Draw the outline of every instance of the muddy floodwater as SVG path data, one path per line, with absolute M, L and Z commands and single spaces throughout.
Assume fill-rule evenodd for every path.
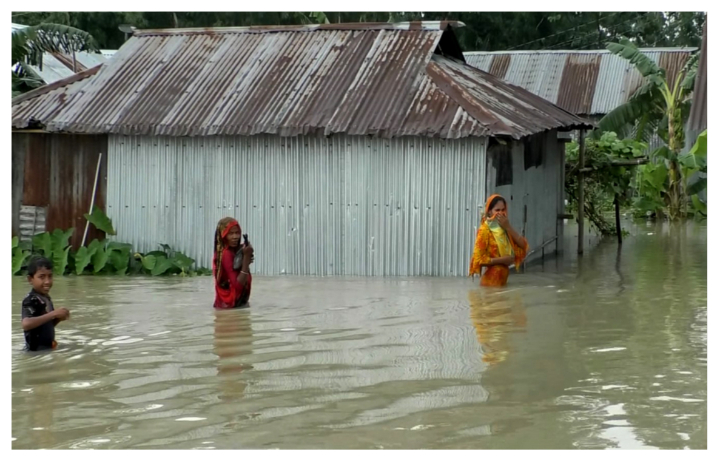
M 48 353 L 24 353 L 19 305 L 29 288 L 24 278 L 12 279 L 12 448 L 192 448 L 215 449 L 270 448 L 649 448 L 707 448 L 707 255 L 705 226 L 689 223 L 679 228 L 660 224 L 634 224 L 620 251 L 614 239 L 593 244 L 580 260 L 570 253 L 512 276 L 505 289 L 480 290 L 477 278 L 346 278 L 256 277 L 249 309 L 214 312 L 212 278 L 69 277 L 57 279 L 52 294 L 55 305 L 68 307 L 73 317 L 57 327 L 58 350 Z M 568 235 L 566 249 L 574 249 L 573 236 Z

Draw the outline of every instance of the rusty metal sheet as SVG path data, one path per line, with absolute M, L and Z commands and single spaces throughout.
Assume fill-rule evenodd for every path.
M 504 79 L 506 73 L 509 67 L 510 63 L 511 55 L 495 55 L 492 60 L 491 67 L 490 65 L 489 73 L 499 78 Z
M 428 73 L 443 91 L 457 101 L 460 106 L 483 126 L 485 130 L 484 135 L 498 135 L 507 136 L 517 139 L 549 129 L 576 128 L 588 128 L 592 126 L 578 117 L 539 97 L 517 86 L 509 84 L 490 74 L 440 56 L 435 56 L 428 68 Z
M 107 135 L 72 135 L 37 133 L 14 134 L 13 147 L 25 152 L 22 205 L 37 207 L 45 207 L 44 218 L 47 230 L 75 228 L 71 241 L 77 249 L 81 241 L 85 225 L 84 214 L 88 212 L 92 196 L 95 175 L 99 153 L 103 153 L 105 162 L 107 157 Z M 95 205 L 104 209 L 106 192 L 106 165 L 102 163 L 95 198 Z M 100 238 L 103 234 L 91 226 L 88 232 L 89 239 Z
M 558 96 L 557 105 L 573 113 L 586 115 L 591 114 L 591 110 L 599 72 L 600 64 L 600 56 L 596 54 L 592 55 L 584 54 L 569 54 L 566 59 L 566 62 L 560 83 L 560 92 Z M 577 86 L 576 83 L 582 83 L 582 86 Z
M 37 128 L 43 128 L 42 123 L 48 122 L 73 99 L 82 94 L 76 92 L 84 85 L 83 81 L 97 73 L 101 66 L 97 66 L 75 75 L 31 91 L 15 98 L 12 101 L 12 127 L 16 129 Z
M 605 50 L 573 51 L 538 50 L 533 51 L 465 52 L 464 56 L 468 64 L 499 77 L 512 84 L 519 86 L 564 108 L 571 112 L 584 115 L 604 115 L 625 102 L 643 84 L 643 79 L 633 66 L 623 59 Z M 695 48 L 644 48 L 640 50 L 661 66 L 668 68 L 670 73 L 675 73 L 683 67 Z M 507 67 L 504 60 L 508 60 Z
M 453 23 L 330 25 L 311 26 L 150 31 L 138 31 L 108 63 L 82 73 L 93 74 L 89 80 L 81 79 L 13 101 L 13 125 L 19 128 L 28 127 L 34 118 L 49 132 L 171 136 L 249 135 L 272 134 L 287 137 L 314 134 L 376 135 L 381 137 L 416 136 L 455 138 L 492 134 L 523 135 L 530 129 L 546 130 L 545 124 L 554 125 L 562 120 L 542 119 L 528 126 L 527 111 L 511 105 L 489 105 L 503 116 L 489 115 L 482 124 L 475 118 L 482 106 L 447 96 L 445 87 L 476 87 L 476 81 L 430 80 L 427 74 L 428 64 L 443 70 L 452 63 L 437 61 L 441 39 L 446 45 L 454 42 Z M 477 99 L 514 99 L 513 94 L 530 95 L 522 89 L 505 87 L 505 93 L 478 94 Z M 568 119 L 568 115 L 535 95 L 526 104 L 550 108 Z M 504 86 L 503 81 L 475 77 L 484 86 Z M 506 121 L 517 123 L 513 130 L 500 124 L 488 126 L 488 121 Z M 473 91 L 461 88 L 460 95 Z

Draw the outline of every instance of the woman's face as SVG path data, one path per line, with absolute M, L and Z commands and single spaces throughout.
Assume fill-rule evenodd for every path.
M 506 214 L 506 206 L 504 201 L 498 201 L 489 212 L 489 216 L 490 218 L 494 218 L 499 214 L 507 215 Z
M 240 227 L 236 225 L 231 228 L 226 237 L 229 247 L 234 248 L 239 245 L 239 241 L 241 237 L 241 232 Z

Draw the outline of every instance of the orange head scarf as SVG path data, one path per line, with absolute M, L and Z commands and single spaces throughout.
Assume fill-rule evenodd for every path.
M 470 275 L 481 274 L 481 266 L 485 264 L 489 259 L 490 254 L 488 250 L 489 244 L 489 238 L 493 236 L 487 222 L 495 217 L 489 217 L 490 208 L 497 198 L 501 198 L 505 203 L 505 209 L 503 213 L 508 217 L 508 205 L 506 200 L 499 194 L 493 194 L 488 197 L 485 206 L 480 225 L 478 228 L 473 255 L 470 261 Z M 516 269 L 520 266 L 526 255 L 528 248 L 526 240 L 523 246 L 518 246 L 511 236 L 507 235 L 509 242 L 514 252 Z
M 481 224 L 487 220 L 495 217 L 488 217 L 493 201 L 498 198 L 502 199 L 505 203 L 505 209 L 503 212 L 507 217 L 508 210 L 507 203 L 501 195 L 497 194 L 493 194 L 488 197 L 486 202 L 484 211 L 483 215 L 481 219 Z

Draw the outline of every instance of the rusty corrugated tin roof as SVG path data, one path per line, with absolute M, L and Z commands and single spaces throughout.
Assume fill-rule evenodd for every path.
M 606 50 L 586 51 L 557 51 L 540 50 L 536 51 L 490 52 L 464 52 L 467 63 L 482 70 L 487 71 L 510 83 L 517 85 L 554 103 L 570 112 L 581 115 L 604 115 L 625 102 L 642 85 L 642 78 L 635 68 L 626 61 Z M 646 48 L 641 51 L 662 67 L 666 69 L 671 80 L 683 67 L 695 48 Z
M 26 128 L 31 117 L 49 132 L 100 133 L 185 136 L 274 134 L 288 136 L 320 132 L 325 134 L 342 133 L 351 135 L 460 137 L 492 135 L 505 135 L 516 138 L 553 128 L 585 125 L 580 119 L 517 87 L 510 86 L 488 74 L 435 54 L 456 45 L 451 22 L 394 24 L 358 24 L 147 31 L 139 31 L 91 78 L 40 94 L 22 96 L 13 101 L 13 127 Z
M 80 90 L 86 80 L 98 72 L 102 65 L 99 65 L 79 73 L 36 89 L 12 99 L 12 127 L 17 128 L 33 127 L 38 123 L 50 122 L 67 103 L 69 97 L 74 97 L 78 96 L 75 92 Z

